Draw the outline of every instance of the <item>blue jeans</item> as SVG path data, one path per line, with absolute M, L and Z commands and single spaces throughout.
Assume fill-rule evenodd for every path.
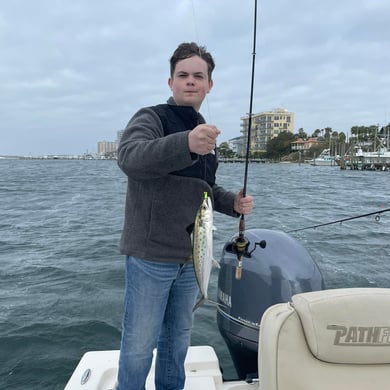
M 157 347 L 155 374 L 155 382 L 156 390 L 180 390 L 184 388 L 185 377 L 184 362 L 190 341 L 193 318 L 193 308 L 195 304 L 198 292 L 198 287 L 195 276 L 193 265 L 188 263 L 184 265 L 147 261 L 129 256 L 126 259 L 126 275 L 125 302 L 117 390 L 144 390 L 146 378 L 151 366 L 153 349 Z

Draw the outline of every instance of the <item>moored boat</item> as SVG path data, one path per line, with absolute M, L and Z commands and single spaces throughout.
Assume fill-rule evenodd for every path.
M 311 161 L 310 159 L 310 164 L 316 166 L 336 166 L 336 157 L 331 155 L 330 153 L 330 149 L 324 149 L 318 157 L 314 157 Z
M 374 151 L 363 151 L 361 147 L 356 147 L 353 153 L 350 155 L 343 156 L 343 157 L 340 161 L 340 165 L 342 168 L 346 168 L 358 170 L 371 170 L 390 171 L 390 149 L 383 146 Z
M 356 155 L 356 156 L 360 157 L 360 156 L 368 158 L 390 158 L 390 151 L 389 149 L 385 147 L 382 147 L 378 149 L 379 150 L 369 152 L 365 151 L 361 151 L 363 150 L 360 148 L 357 150 Z

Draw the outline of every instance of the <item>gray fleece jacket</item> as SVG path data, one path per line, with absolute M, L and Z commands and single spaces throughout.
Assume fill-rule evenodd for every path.
M 122 254 L 128 255 L 152 261 L 176 263 L 187 263 L 190 259 L 192 250 L 190 232 L 205 191 L 213 198 L 214 210 L 233 216 L 239 216 L 233 209 L 235 194 L 225 190 L 216 184 L 211 186 L 201 178 L 181 176 L 173 173 L 190 167 L 194 162 L 194 155 L 190 152 L 188 144 L 188 134 L 192 129 L 183 128 L 168 135 L 164 134 L 164 127 L 159 116 L 151 106 L 140 110 L 131 118 L 125 130 L 118 149 L 118 165 L 128 178 L 128 184 L 126 197 L 124 226 L 120 244 L 120 250 Z M 171 97 L 167 104 L 176 105 Z

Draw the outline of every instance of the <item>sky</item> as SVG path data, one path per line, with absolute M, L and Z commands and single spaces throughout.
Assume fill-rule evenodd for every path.
M 249 112 L 251 75 L 253 54 L 254 0 L 147 0 L 141 1 L 119 0 L 8 0 L 0 3 L 0 155 L 32 155 L 97 153 L 97 141 L 115 141 L 117 131 L 123 129 L 133 114 L 141 107 L 164 103 L 171 94 L 167 84 L 169 76 L 169 59 L 179 43 L 194 41 L 206 46 L 215 59 L 214 86 L 200 110 L 208 122 L 215 125 L 221 130 L 218 143 L 240 136 L 240 118 Z M 352 126 L 384 125 L 390 123 L 390 0 L 330 0 L 324 1 L 302 0 L 258 0 L 253 113 L 269 111 L 282 106 L 295 114 L 294 133 L 302 127 L 309 136 L 317 129 L 330 127 L 335 131 L 348 133 Z

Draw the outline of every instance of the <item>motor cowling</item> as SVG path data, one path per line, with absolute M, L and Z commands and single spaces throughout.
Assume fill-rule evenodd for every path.
M 245 237 L 248 243 L 242 258 L 242 265 L 241 278 L 236 280 L 236 268 L 238 264 L 238 254 L 235 248 L 235 238 L 225 244 L 221 257 L 218 281 L 218 298 L 217 321 L 219 330 L 227 345 L 239 378 L 258 377 L 258 342 L 260 321 L 263 313 L 268 307 L 277 303 L 288 302 L 294 294 L 324 289 L 323 279 L 318 267 L 305 248 L 289 235 L 283 232 L 264 229 L 254 229 L 245 231 Z

